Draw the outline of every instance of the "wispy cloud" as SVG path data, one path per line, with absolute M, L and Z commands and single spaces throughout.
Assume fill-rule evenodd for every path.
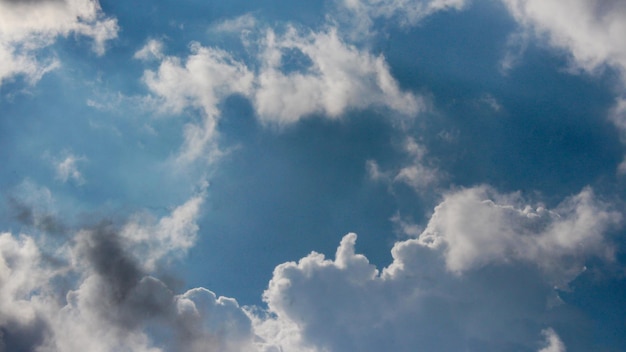
M 57 179 L 64 183 L 70 181 L 74 182 L 79 185 L 85 184 L 85 180 L 82 174 L 78 168 L 78 163 L 85 162 L 87 161 L 87 158 L 80 156 L 76 156 L 72 154 L 68 154 L 68 155 L 59 160 L 55 161 L 55 167 L 56 175 Z
M 250 99 L 261 122 L 281 127 L 289 125 L 314 114 L 321 114 L 330 118 L 338 118 L 348 111 L 377 107 L 382 107 L 406 116 L 414 116 L 427 107 L 421 96 L 402 91 L 382 56 L 375 56 L 343 41 L 333 28 L 319 32 L 300 33 L 290 26 L 282 36 L 270 28 L 259 41 L 256 56 L 258 70 L 246 65 L 243 59 L 239 59 L 219 48 L 203 46 L 197 43 L 191 43 L 191 53 L 187 58 L 163 57 L 157 71 L 147 70 L 144 74 L 143 80 L 150 90 L 159 100 L 162 111 L 178 114 L 189 108 L 200 110 L 203 117 L 201 123 L 188 123 L 184 131 L 185 141 L 177 159 L 187 163 L 206 155 L 219 156 L 216 125 L 220 117 L 219 104 L 230 95 L 239 94 Z M 310 59 L 311 66 L 298 71 L 286 72 L 282 68 L 288 50 L 294 50 Z M 153 50 L 149 43 L 137 53 L 148 55 Z

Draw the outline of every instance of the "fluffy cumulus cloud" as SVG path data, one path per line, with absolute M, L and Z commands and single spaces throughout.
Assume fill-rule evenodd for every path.
M 424 108 L 424 103 L 417 97 L 410 93 L 402 92 L 395 80 L 391 75 L 389 68 L 382 56 L 374 56 L 342 41 L 335 29 L 302 35 L 292 28 L 280 37 L 272 31 L 268 31 L 264 41 L 264 49 L 261 55 L 262 67 L 258 75 L 257 85 L 254 95 L 254 103 L 261 121 L 282 124 L 292 123 L 312 113 L 320 113 L 332 118 L 340 116 L 348 109 L 362 109 L 373 106 L 383 106 L 406 115 L 414 115 Z M 289 73 L 284 71 L 287 54 L 296 55 L 303 55 L 308 65 L 302 63 Z
M 196 288 L 178 294 L 158 277 L 159 268 L 194 244 L 198 229 L 196 222 L 205 194 L 197 194 L 159 220 L 145 214 L 133 216 L 123 227 L 105 222 L 73 232 L 68 241 L 54 247 L 42 236 L 0 234 L 0 350 L 75 351 L 305 351 L 413 351 L 417 347 L 427 350 L 506 350 L 565 351 L 565 345 L 546 319 L 558 298 L 553 282 L 572 280 L 587 259 L 596 256 L 610 261 L 610 246 L 603 233 L 620 220 L 618 214 L 610 211 L 588 188 L 551 209 L 524 203 L 519 194 L 502 194 L 483 186 L 449 192 L 435 210 L 427 226 L 418 237 L 397 242 L 392 249 L 392 263 L 380 270 L 356 250 L 356 233 L 343 237 L 333 260 L 314 252 L 296 262 L 287 262 L 276 267 L 263 297 L 268 307 L 240 307 L 235 299 L 217 296 L 208 289 Z
M 218 296 L 206 289 L 193 289 L 177 295 L 162 281 L 153 276 L 154 262 L 162 256 L 171 255 L 190 246 L 198 230 L 195 221 L 202 195 L 193 198 L 147 229 L 131 223 L 121 229 L 107 222 L 77 231 L 68 242 L 60 247 L 50 248 L 39 237 L 0 233 L 0 351 L 239 351 L 252 349 L 253 335 L 251 321 L 235 300 Z M 155 237 L 145 235 L 148 230 L 154 231 Z M 157 241 L 160 248 L 153 249 Z
M 442 203 L 437 206 L 433 215 L 426 228 L 417 240 L 421 245 L 443 250 L 447 269 L 458 274 L 493 262 L 526 261 L 539 265 L 553 280 L 569 280 L 576 276 L 584 267 L 584 259 L 592 255 L 612 260 L 612 248 L 604 242 L 603 233 L 622 219 L 619 213 L 608 210 L 606 205 L 596 200 L 592 191 L 587 188 L 578 194 L 566 199 L 554 209 L 549 210 L 540 204 L 536 205 L 525 204 L 519 193 L 500 195 L 488 186 L 483 186 L 463 190 L 446 195 Z
M 280 35 L 269 29 L 256 45 L 254 57 L 258 62 L 258 69 L 251 68 L 224 50 L 192 43 L 190 55 L 184 59 L 162 55 L 162 44 L 151 40 L 134 56 L 141 59 L 162 57 L 158 69 L 145 71 L 143 79 L 148 88 L 158 99 L 163 110 L 178 115 L 187 108 L 199 109 L 204 117 L 201 123 L 189 123 L 185 130 L 185 143 L 178 159 L 190 162 L 205 154 L 211 145 L 216 150 L 215 142 L 217 137 L 216 124 L 220 117 L 219 103 L 232 94 L 240 94 L 250 99 L 261 122 L 282 126 L 294 123 L 312 114 L 321 114 L 336 119 L 349 110 L 382 107 L 406 116 L 412 116 L 424 109 L 425 104 L 421 97 L 402 91 L 382 56 L 375 56 L 343 41 L 334 29 L 303 34 L 290 27 L 284 34 Z
M 59 64 L 54 58 L 44 59 L 39 59 L 37 55 L 39 50 L 52 44 L 58 36 L 64 37 L 73 34 L 89 37 L 93 39 L 93 50 L 98 54 L 103 54 L 105 50 L 105 42 L 117 36 L 118 27 L 115 19 L 106 17 L 103 13 L 97 1 L 93 0 L 54 0 L 32 1 L 19 1 L 1 0 L 0 5 L 0 83 L 17 75 L 23 75 L 31 82 L 37 81 L 42 75 Z
M 418 347 L 425 350 L 537 350 L 542 332 L 545 340 L 543 351 L 564 351 L 564 346 L 554 330 L 542 328 L 541 317 L 549 313 L 551 300 L 558 301 L 553 286 L 555 280 L 566 282 L 574 278 L 586 259 L 596 255 L 605 258 L 611 247 L 603 240 L 605 229 L 619 221 L 619 215 L 607 210 L 588 189 L 565 200 L 553 210 L 523 204 L 519 194 L 500 194 L 486 187 L 477 187 L 450 193 L 436 209 L 427 227 L 418 238 L 397 242 L 392 249 L 393 262 L 380 271 L 363 256 L 355 252 L 356 234 L 344 236 L 333 260 L 314 252 L 298 261 L 278 265 L 263 298 L 268 304 L 270 317 L 255 320 L 255 330 L 273 350 L 298 350 L 331 351 L 378 351 L 382 350 L 411 351 Z

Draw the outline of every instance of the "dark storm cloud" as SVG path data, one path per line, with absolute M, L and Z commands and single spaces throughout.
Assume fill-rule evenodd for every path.
M 127 296 L 131 289 L 136 286 L 143 275 L 136 260 L 123 247 L 120 237 L 118 233 L 111 223 L 106 222 L 102 222 L 94 228 L 80 233 L 83 235 L 78 238 L 78 244 L 80 252 L 93 268 L 96 273 L 107 283 L 112 295 L 112 298 L 119 302 L 123 301 Z
M 79 232 L 76 238 L 78 253 L 92 269 L 99 280 L 98 287 L 102 288 L 100 295 L 95 299 L 90 301 L 90 309 L 98 314 L 110 324 L 119 328 L 121 332 L 141 330 L 149 326 L 159 326 L 171 332 L 173 340 L 164 342 L 172 345 L 172 350 L 183 351 L 194 350 L 199 341 L 208 342 L 213 340 L 212 335 L 204 330 L 202 315 L 198 316 L 178 313 L 176 306 L 177 298 L 173 291 L 162 281 L 147 274 L 120 235 L 119 229 L 109 222 L 102 222 L 93 228 Z
M 163 282 L 146 274 L 141 267 L 138 260 L 129 250 L 123 241 L 118 230 L 112 223 L 103 221 L 91 229 L 79 233 L 76 239 L 79 256 L 85 259 L 99 279 L 102 290 L 101 295 L 91 303 L 96 304 L 92 308 L 112 323 L 127 328 L 138 328 L 146 319 L 164 318 L 171 313 L 174 294 Z
M 0 352 L 30 352 L 35 350 L 43 341 L 49 330 L 49 327 L 46 321 L 40 317 L 36 317 L 35 321 L 25 325 L 15 321 L 10 321 L 4 324 L 0 325 Z

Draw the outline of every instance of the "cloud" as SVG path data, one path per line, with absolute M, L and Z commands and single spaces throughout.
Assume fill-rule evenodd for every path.
M 48 188 L 38 186 L 29 181 L 25 181 L 13 190 L 8 198 L 8 204 L 9 210 L 13 217 L 15 219 L 22 224 L 43 232 L 49 234 L 60 235 L 64 234 L 66 230 L 66 226 L 59 218 L 55 208 L 54 200 L 52 194 Z
M 164 49 L 164 45 L 162 41 L 155 39 L 149 39 L 144 46 L 133 55 L 133 58 L 141 60 L 146 61 L 157 59 L 158 60 L 164 57 L 163 51 Z
M 75 351 L 262 351 L 378 351 L 382 350 L 411 351 L 417 347 L 427 350 L 464 350 L 500 351 L 506 348 L 522 350 L 536 349 L 536 335 L 543 330 L 546 351 L 561 351 L 563 344 L 553 330 L 545 330 L 547 316 L 553 314 L 549 300 L 557 300 L 553 282 L 573 280 L 586 260 L 596 256 L 610 261 L 611 246 L 604 238 L 604 231 L 619 221 L 619 215 L 610 211 L 587 189 L 566 199 L 552 210 L 525 203 L 519 194 L 501 194 L 485 186 L 454 191 L 444 196 L 421 235 L 394 243 L 391 264 L 379 271 L 364 255 L 356 253 L 356 234 L 347 234 L 341 241 L 333 260 L 314 252 L 296 262 L 278 264 L 263 296 L 268 308 L 240 307 L 235 299 L 218 296 L 204 287 L 176 293 L 156 276 L 159 269 L 194 245 L 198 229 L 196 222 L 205 194 L 203 190 L 159 219 L 147 214 L 137 214 L 121 227 L 107 221 L 75 231 L 68 242 L 55 247 L 44 247 L 40 237 L 0 233 L 0 328 L 4 350 Z
M 249 66 L 226 51 L 212 47 L 204 47 L 197 43 L 191 43 L 191 53 L 187 58 L 163 57 L 156 71 L 146 70 L 142 79 L 156 98 L 161 111 L 179 115 L 188 108 L 200 110 L 203 116 L 201 123 L 188 123 L 184 131 L 185 141 L 177 160 L 188 163 L 204 155 L 208 155 L 213 158 L 219 156 L 217 124 L 220 118 L 219 104 L 231 94 L 240 94 L 250 99 L 261 122 L 281 126 L 289 125 L 313 114 L 322 114 L 331 118 L 338 118 L 348 111 L 376 107 L 382 107 L 403 115 L 413 116 L 425 109 L 425 103 L 421 97 L 402 91 L 382 56 L 374 56 L 342 41 L 335 29 L 303 35 L 290 27 L 284 35 L 278 35 L 272 30 L 268 30 L 255 55 L 258 65 Z M 308 66 L 286 71 L 285 62 L 288 55 L 300 55 Z M 148 45 L 137 52 L 139 56 L 147 55 L 152 49 Z
M 435 210 L 427 227 L 419 237 L 397 242 L 392 249 L 393 262 L 380 271 L 355 249 L 357 235 L 347 234 L 337 249 L 334 260 L 326 259 L 324 255 L 314 252 L 296 262 L 289 262 L 277 266 L 264 296 L 269 308 L 269 316 L 253 319 L 256 333 L 262 337 L 268 351 L 291 350 L 334 351 L 378 351 L 382 350 L 411 351 L 416 349 L 453 351 L 464 350 L 498 351 L 505 350 L 532 350 L 536 348 L 536 335 L 542 330 L 548 314 L 556 314 L 549 302 L 558 299 L 552 285 L 559 274 L 564 281 L 572 280 L 578 272 L 571 268 L 596 255 L 603 256 L 611 247 L 603 238 L 603 231 L 618 220 L 618 215 L 607 211 L 588 189 L 565 200 L 553 210 L 522 205 L 519 194 L 502 195 L 484 186 L 450 193 Z M 563 345 L 553 330 L 544 330 L 547 351 L 560 351 Z M 446 239 L 447 245 L 433 245 L 432 236 Z
M 456 10 L 460 10 L 464 8 L 468 1 L 464 0 L 337 0 L 338 7 L 348 13 L 340 13 L 340 20 L 352 26 L 354 36 L 361 37 L 370 33 L 376 20 L 381 19 L 392 22 L 402 27 L 416 26 L 423 19 L 440 11 Z
M 612 260 L 612 248 L 604 241 L 603 232 L 621 222 L 621 214 L 608 209 L 607 205 L 595 199 L 593 192 L 590 188 L 586 188 L 578 194 L 567 198 L 551 211 L 540 204 L 526 204 L 518 193 L 501 195 L 485 185 L 454 192 L 444 196 L 444 200 L 437 207 L 426 228 L 417 240 L 423 245 L 443 251 L 447 269 L 457 274 L 495 262 L 525 261 L 533 263 L 542 268 L 555 283 L 562 284 L 569 281 L 584 269 L 584 259 L 594 255 L 608 260 Z
M 38 248 L 32 238 L 25 236 L 14 237 L 7 233 L 1 233 L 0 238 L 0 298 L 0 330 L 2 338 L 0 344 L 6 351 L 17 350 L 34 350 L 35 346 L 43 341 L 48 325 L 41 313 L 33 305 L 38 303 L 35 298 L 29 297 L 30 292 L 44 289 L 42 283 L 55 276 L 55 271 L 49 268 L 41 269 L 42 259 Z
M 200 208 L 206 195 L 202 193 L 191 198 L 183 204 L 175 208 L 170 215 L 157 220 L 148 214 L 136 214 L 122 229 L 120 235 L 126 242 L 126 246 L 132 249 L 136 256 L 141 259 L 144 270 L 151 271 L 155 270 L 159 262 L 165 259 L 170 260 L 184 255 L 195 243 L 197 239 L 197 233 L 199 229 L 196 222 L 200 214 Z
M 218 23 L 210 28 L 212 30 L 218 32 L 234 33 L 238 34 L 244 31 L 250 30 L 257 26 L 257 21 L 255 16 L 249 13 L 240 16 L 232 19 L 228 19 Z
M 198 123 L 190 123 L 185 126 L 185 143 L 177 159 L 186 164 L 206 154 L 214 158 L 219 152 L 214 142 L 217 137 L 216 124 L 220 116 L 218 105 L 224 98 L 237 93 L 247 95 L 251 91 L 254 76 L 242 62 L 238 61 L 225 51 L 216 48 L 204 47 L 197 43 L 191 43 L 191 54 L 183 61 L 176 57 L 164 57 L 160 63 L 157 71 L 148 70 L 144 72 L 143 80 L 152 93 L 158 97 L 161 109 L 165 112 L 180 114 L 186 107 L 201 110 L 202 122 Z
M 546 340 L 545 342 L 546 346 L 537 352 L 565 352 L 566 350 L 565 346 L 559 337 L 553 329 L 549 328 L 542 331 L 542 333 Z
M 263 44 L 263 50 L 260 58 L 261 68 L 257 78 L 257 87 L 254 93 L 254 104 L 258 115 L 262 122 L 286 125 L 297 121 L 311 114 L 320 113 L 332 118 L 337 118 L 349 110 L 373 107 L 385 107 L 402 114 L 413 116 L 424 109 L 425 105 L 421 99 L 410 93 L 403 92 L 391 74 L 387 64 L 382 56 L 374 56 L 342 41 L 335 29 L 302 35 L 291 27 L 284 36 L 276 35 L 274 31 L 268 31 Z M 287 73 L 282 69 L 287 51 L 299 53 L 309 59 L 310 65 Z
M 213 292 L 200 288 L 177 294 L 162 281 L 156 278 L 151 263 L 165 255 L 174 256 L 196 238 L 195 218 L 203 195 L 197 195 L 165 217 L 150 225 L 127 224 L 120 229 L 111 223 L 105 222 L 76 231 L 70 241 L 55 248 L 42 247 L 38 237 L 0 233 L 0 349 L 10 351 L 18 350 L 39 351 L 117 351 L 121 350 L 144 351 L 231 351 L 252 350 L 253 335 L 251 321 L 234 299 L 216 296 Z M 147 231 L 155 231 L 155 237 L 148 236 Z M 137 251 L 140 246 L 146 246 L 149 250 Z
M 78 157 L 74 155 L 70 154 L 64 158 L 56 163 L 55 168 L 57 178 L 62 182 L 72 181 L 79 185 L 84 184 L 85 182 L 84 177 L 78 169 L 77 163 L 83 161 L 88 160 L 84 157 Z
M 369 176 L 373 180 L 386 182 L 390 184 L 397 183 L 403 183 L 413 188 L 416 192 L 421 193 L 437 183 L 441 179 L 442 175 L 437 169 L 427 164 L 424 158 L 427 152 L 426 148 L 422 145 L 416 142 L 412 137 L 406 138 L 402 146 L 404 151 L 410 159 L 410 164 L 393 171 L 381 171 L 377 162 L 373 160 L 368 160 L 366 164 Z
M 97 1 L 92 0 L 24 1 L 0 1 L 0 84 L 17 75 L 22 75 L 32 83 L 40 79 L 42 75 L 52 69 L 58 67 L 59 63 L 55 58 L 38 59 L 38 52 L 42 49 L 53 44 L 57 37 L 67 37 L 70 33 L 93 38 L 93 51 L 102 56 L 105 50 L 105 42 L 116 37 L 118 29 L 117 21 L 104 15 Z
M 554 0 L 501 0 L 521 27 L 521 31 L 511 37 L 510 43 L 517 53 L 511 52 L 507 53 L 502 63 L 502 68 L 506 70 L 513 66 L 519 59 L 527 44 L 528 38 L 532 33 L 537 38 L 544 40 L 553 47 L 563 51 L 568 55 L 572 70 L 596 74 L 602 72 L 607 68 L 612 68 L 621 76 L 622 86 L 619 94 L 623 96 L 626 85 L 626 43 L 623 39 L 626 34 L 626 3 L 619 0 L 611 0 L 593 1 L 577 0 L 565 2 Z M 610 119 L 624 132 L 625 128 L 623 113 L 611 113 Z M 626 169 L 626 163 L 622 163 L 617 168 L 618 174 L 623 174 Z M 622 99 L 618 99 L 615 110 L 623 110 Z
M 608 0 L 592 2 L 581 0 L 570 1 L 566 3 L 556 0 L 502 0 L 512 15 L 524 28 L 533 32 L 539 37 L 546 38 L 552 46 L 566 50 L 570 55 L 574 66 L 589 72 L 595 72 L 607 65 L 617 68 L 623 75 L 626 69 L 626 44 L 623 40 L 626 29 L 626 5 L 623 1 L 615 0 Z

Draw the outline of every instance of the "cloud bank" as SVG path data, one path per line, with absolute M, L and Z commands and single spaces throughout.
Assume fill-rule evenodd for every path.
M 566 284 L 577 276 L 584 267 L 584 261 L 595 256 L 609 260 L 610 246 L 603 238 L 603 233 L 620 220 L 619 214 L 607 210 L 605 205 L 597 200 L 589 189 L 567 199 L 551 210 L 522 203 L 519 194 L 502 194 L 483 186 L 450 192 L 436 208 L 425 230 L 417 238 L 396 242 L 392 250 L 393 262 L 380 271 L 363 256 L 355 252 L 356 234 L 349 234 L 344 237 L 332 261 L 315 252 L 297 261 L 277 266 L 264 298 L 275 318 L 257 323 L 257 332 L 269 340 L 276 340 L 279 331 L 294 331 L 303 348 L 315 348 L 320 351 L 378 351 L 382 350 L 411 351 L 416 349 L 454 351 L 463 350 L 498 350 L 509 349 L 532 350 L 542 329 L 536 319 L 550 310 L 548 302 L 555 293 L 552 289 L 555 282 Z M 543 331 L 549 346 L 541 351 L 562 351 L 564 347 L 555 332 L 551 329 Z
M 332 260 L 315 251 L 298 261 L 278 265 L 263 296 L 268 308 L 240 307 L 235 299 L 217 296 L 209 290 L 200 287 L 178 294 L 156 277 L 158 268 L 193 246 L 198 230 L 196 222 L 204 195 L 196 195 L 159 220 L 138 214 L 122 227 L 105 222 L 75 232 L 71 241 L 54 249 L 42 247 L 37 236 L 0 234 L 0 327 L 3 350 L 72 351 L 314 351 L 379 350 L 411 351 L 417 348 L 451 351 L 469 349 L 496 351 L 506 348 L 543 351 L 565 351 L 564 344 L 553 329 L 545 327 L 544 317 L 551 311 L 555 282 L 567 283 L 576 277 L 588 259 L 596 257 L 609 261 L 611 248 L 603 233 L 621 220 L 587 188 L 551 209 L 523 202 L 519 194 L 503 194 L 484 186 L 449 192 L 437 206 L 427 226 L 418 237 L 396 242 L 391 252 L 393 261 L 380 271 L 363 255 L 356 253 L 356 233 L 344 236 Z

